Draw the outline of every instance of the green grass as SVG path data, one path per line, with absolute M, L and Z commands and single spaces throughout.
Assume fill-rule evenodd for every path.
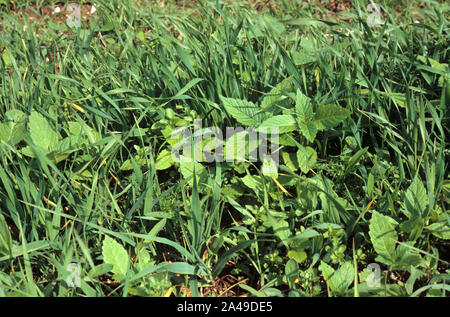
M 322 7 L 300 1 L 277 1 L 276 9 L 260 11 L 245 7 L 242 1 L 201 1 L 195 6 L 183 1 L 164 5 L 142 5 L 143 1 L 96 1 L 98 18 L 90 23 L 83 21 L 81 29 L 71 29 L 47 16 L 31 23 L 14 14 L 30 6 L 26 1 L 0 1 L 0 119 L 0 296 L 231 296 L 248 292 L 253 296 L 448 296 L 450 275 L 448 247 L 450 239 L 448 149 L 450 91 L 448 6 L 442 1 L 425 1 L 420 9 L 414 2 L 378 1 L 384 11 L 380 28 L 368 26 L 367 1 L 353 1 L 352 9 L 330 16 Z M 169 134 L 177 127 L 192 125 L 200 118 L 204 127 L 234 127 L 244 125 L 233 109 L 247 101 L 257 106 L 252 116 L 258 126 L 270 118 L 291 118 L 295 122 L 281 138 L 280 165 L 277 175 L 262 174 L 260 163 L 174 163 L 166 155 L 175 145 Z M 80 264 L 81 285 L 75 289 L 68 286 L 69 263 Z M 370 286 L 368 264 L 379 263 L 381 270 L 381 286 Z M 211 289 L 228 274 L 236 280 L 217 292 Z M 50 1 L 36 1 L 37 8 L 55 3 Z M 309 106 L 316 121 L 307 118 Z

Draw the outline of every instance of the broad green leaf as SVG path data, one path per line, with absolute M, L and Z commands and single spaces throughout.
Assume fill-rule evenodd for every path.
M 259 107 L 253 103 L 248 101 L 237 99 L 221 97 L 225 110 L 234 118 L 240 123 L 247 126 L 258 126 L 262 122 L 264 118 L 260 111 Z
M 179 144 L 182 144 L 183 138 L 183 133 L 186 129 L 182 127 L 178 128 L 174 128 L 170 126 L 166 126 L 165 128 L 161 130 L 161 132 L 165 138 L 168 143 L 172 146 L 175 146 Z
M 295 260 L 296 261 L 300 264 L 301 263 L 307 259 L 307 253 L 303 250 L 289 250 L 287 254 L 288 257 Z
M 79 122 L 69 121 L 68 124 L 69 133 L 74 136 L 79 136 L 82 132 L 82 126 Z
M 136 33 L 136 38 L 143 43 L 147 42 L 146 41 L 145 33 L 141 30 Z
M 292 77 L 287 77 L 289 78 L 286 78 L 274 87 L 263 99 L 261 103 L 261 107 L 262 111 L 266 111 L 267 110 L 272 106 L 285 100 L 289 101 L 286 96 L 286 93 L 293 92 L 294 92 L 294 88 L 293 81 Z
M 170 168 L 174 163 L 173 161 L 171 152 L 165 149 L 161 151 L 157 157 L 155 166 L 157 170 L 164 170 Z
M 422 259 L 419 253 L 412 249 L 414 245 L 414 241 L 408 241 L 402 243 L 398 245 L 393 255 L 392 260 L 393 264 L 392 265 L 392 270 L 409 270 L 411 266 L 418 267 L 422 263 Z
M 204 166 L 200 163 L 192 161 L 191 159 L 184 156 L 180 156 L 180 169 L 182 174 L 185 179 L 189 179 L 188 184 L 193 187 L 193 178 L 194 168 L 195 166 L 195 170 L 197 181 L 197 183 L 200 184 L 206 181 L 207 177 L 207 172 Z
M 406 282 L 405 287 L 409 295 L 412 294 L 412 293 L 414 289 L 414 285 L 417 279 L 418 279 L 425 275 L 426 273 L 418 269 L 413 266 L 411 266 L 410 271 L 410 275 L 407 281 Z
M 325 262 L 321 261 L 319 268 L 322 272 L 323 276 L 329 287 L 333 292 L 337 292 L 341 294 L 346 291 L 351 284 L 354 280 L 354 267 L 352 263 L 348 261 L 341 265 L 339 269 L 335 270 Z
M 303 94 L 300 90 L 297 90 L 296 101 L 296 106 L 295 106 L 297 117 L 297 121 L 300 131 L 305 137 L 309 142 L 313 142 L 316 136 L 318 130 L 316 125 L 313 121 L 314 117 L 313 112 L 312 105 L 309 98 Z
M 337 290 L 340 292 L 343 292 L 348 289 L 351 284 L 353 283 L 354 279 L 354 268 L 353 264 L 349 261 L 347 261 L 339 267 L 339 268 L 333 275 L 330 280 L 330 288 Z
M 322 273 L 325 280 L 326 281 L 328 281 L 331 277 L 335 271 L 334 269 L 325 262 L 323 261 L 322 260 L 320 266 L 319 264 L 319 269 Z
M 418 238 L 419 238 L 423 230 L 425 224 L 424 220 L 425 219 L 420 216 L 412 216 L 409 220 L 403 221 L 400 225 L 400 230 L 403 232 L 409 233 L 409 240 L 414 241 Z
M 55 150 L 47 153 L 47 157 L 54 163 L 58 163 L 68 158 L 72 152 L 73 151 L 67 150 L 66 151 L 60 150 Z
M 299 272 L 298 262 L 293 259 L 291 259 L 286 263 L 285 268 L 285 275 L 288 282 L 289 288 L 291 288 L 291 289 L 295 287 L 295 281 L 299 276 L 300 270 Z
M 6 67 L 10 67 L 12 64 L 12 62 L 9 54 L 8 51 L 5 50 L 1 55 L 3 62 L 5 66 Z
M 258 15 L 259 20 L 260 18 L 260 23 L 264 23 L 268 29 L 269 29 L 273 32 L 272 33 L 280 35 L 285 33 L 286 31 L 284 23 L 280 21 L 275 17 L 269 14 L 266 14 L 262 15 Z
M 273 177 L 277 179 L 278 177 L 278 167 L 276 163 L 273 159 L 269 157 L 269 158 L 264 160 L 263 163 L 263 165 L 261 171 L 264 176 L 266 176 Z
M 312 55 L 308 50 L 302 49 L 300 51 L 296 52 L 294 52 L 292 56 L 295 64 L 298 65 L 305 65 L 316 61 L 318 59 Z
M 308 141 L 312 143 L 314 140 L 317 134 L 317 128 L 314 122 L 302 123 L 304 122 L 298 122 L 299 128 L 299 129 L 303 135 Z
M 288 222 L 285 220 L 269 216 L 269 220 L 271 224 L 275 235 L 286 245 L 286 240 L 290 237 L 291 233 L 290 227 Z
M 273 128 L 278 128 L 278 133 L 280 134 L 293 131 L 296 129 L 296 123 L 295 118 L 291 115 L 280 115 L 272 117 L 271 117 L 265 120 L 260 126 L 260 127 Z
M 405 213 L 409 218 L 416 217 L 423 215 L 428 204 L 428 197 L 424 186 L 419 178 L 415 177 L 413 181 L 407 190 L 405 196 L 405 206 L 406 208 Z
M 298 170 L 299 167 L 296 155 L 294 154 L 296 153 L 282 151 L 284 152 L 281 152 L 281 155 L 285 165 L 290 168 L 294 172 Z
M 116 280 L 121 281 L 125 278 L 128 269 L 129 263 L 129 257 L 127 251 L 117 242 L 113 239 L 106 235 L 102 247 L 102 252 L 103 260 L 105 263 L 113 265 L 112 271 Z
M 75 122 L 72 121 L 68 122 L 68 129 L 71 136 L 75 137 L 79 137 L 78 141 L 76 142 L 80 143 L 80 142 L 84 144 L 92 144 L 101 140 L 101 137 L 97 131 L 90 127 L 85 123 L 81 121 L 79 122 Z
M 136 253 L 137 257 L 138 263 L 136 267 L 140 270 L 152 263 L 149 251 L 143 246 L 142 247 L 138 249 L 137 254 Z
M 313 120 L 313 114 L 312 105 L 309 98 L 299 91 L 301 90 L 297 90 L 296 101 L 296 106 L 295 106 L 297 117 L 297 121 L 300 131 L 305 137 L 309 142 L 313 142 L 316 136 L 317 132 L 317 127 Z
M 171 263 L 167 262 L 163 262 L 156 265 L 148 265 L 144 267 L 130 279 L 130 282 L 138 281 L 144 277 L 149 275 L 155 272 L 171 272 L 177 274 L 188 275 L 203 274 L 205 273 L 203 269 L 198 270 L 198 267 L 192 265 L 184 262 L 173 262 Z
M 394 102 L 396 104 L 400 107 L 402 108 L 406 108 L 406 96 L 404 93 L 400 93 L 386 92 L 386 96 L 389 98 L 391 98 Z
M 249 160 L 251 156 L 255 160 L 257 156 L 258 143 L 258 139 L 256 133 L 250 129 L 246 129 L 239 132 L 229 132 L 233 133 L 226 141 L 223 147 L 223 152 L 224 160 L 228 161 L 241 162 Z M 214 141 L 218 147 L 222 146 L 220 140 Z
M 440 72 L 446 72 L 447 70 L 448 65 L 446 64 L 439 63 L 439 62 L 431 58 L 420 55 L 417 58 L 419 61 L 426 65 L 429 63 L 431 67 Z
M 16 109 L 10 109 L 5 114 L 5 122 L 0 123 L 0 140 L 7 142 L 12 145 L 14 145 L 22 141 L 26 133 L 26 120 L 27 116 L 21 111 Z
M 309 98 L 303 94 L 300 90 L 297 90 L 296 99 L 296 103 L 295 108 L 298 120 L 305 123 L 313 120 L 313 112 L 312 105 Z
M 8 124 L 4 123 L 0 123 L 0 141 L 2 141 L 6 142 L 9 140 L 11 133 L 11 129 Z
M 433 235 L 441 239 L 450 240 L 450 228 L 446 223 L 442 222 L 435 222 L 437 223 L 432 223 L 432 224 L 426 227 L 426 229 L 430 230 Z
M 317 154 L 315 150 L 313 148 L 309 147 L 300 147 L 298 151 L 297 152 L 297 158 L 298 164 L 302 172 L 306 174 L 307 173 L 311 170 L 316 163 L 317 161 Z
M 32 111 L 29 120 L 29 130 L 33 143 L 38 146 L 46 150 L 48 150 L 52 147 L 56 145 L 58 141 L 59 134 L 55 132 L 49 123 L 41 114 L 36 111 Z
M 315 124 L 319 130 L 327 130 L 332 128 L 336 126 L 343 121 L 350 115 L 350 111 L 338 105 L 334 104 L 330 104 L 326 105 L 320 105 L 317 110 L 314 120 Z
M 376 211 L 372 212 L 372 217 L 369 224 L 369 235 L 373 246 L 378 255 L 382 258 L 379 259 L 384 263 L 389 265 L 393 257 L 398 236 L 393 224 L 393 219 L 387 216 L 383 215 Z
M 247 175 L 242 178 L 241 179 L 242 182 L 248 187 L 255 191 L 255 193 L 259 194 L 262 190 L 262 188 L 263 184 L 260 176 L 257 176 Z
M 296 144 L 293 139 L 291 135 L 289 134 L 283 134 L 279 135 L 278 143 L 281 145 L 295 147 L 296 145 Z

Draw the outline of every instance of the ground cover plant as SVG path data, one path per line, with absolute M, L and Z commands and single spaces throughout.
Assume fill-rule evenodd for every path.
M 69 15 L 66 1 L 0 1 L 0 296 L 254 296 L 305 297 L 348 296 L 448 296 L 450 291 L 449 244 L 450 234 L 448 149 L 450 94 L 449 47 L 449 6 L 443 1 L 340 1 L 157 1 L 80 1 L 80 28 Z M 198 128 L 199 121 L 203 127 L 279 129 L 279 165 L 274 171 L 272 160 L 228 162 L 197 157 L 176 161 L 171 154 L 179 142 L 178 128 L 204 134 L 200 143 L 187 142 L 203 149 L 212 144 L 227 144 L 231 139 L 218 139 Z M 252 146 L 244 134 L 235 134 L 239 150 Z

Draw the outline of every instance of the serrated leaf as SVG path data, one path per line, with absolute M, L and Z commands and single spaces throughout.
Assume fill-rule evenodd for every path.
M 298 164 L 302 172 L 306 174 L 307 173 L 311 170 L 316 163 L 317 161 L 317 154 L 315 150 L 313 148 L 309 147 L 300 147 L 298 151 L 297 152 L 297 158 Z
M 296 144 L 293 139 L 291 135 L 287 134 L 282 134 L 280 135 L 279 136 L 278 143 L 281 145 L 289 146 L 294 147 L 296 146 Z
M 347 261 L 339 267 L 339 268 L 333 275 L 330 280 L 330 288 L 331 288 L 336 291 L 342 292 L 348 289 L 354 279 L 354 268 L 353 264 L 349 261 Z
M 288 132 L 293 131 L 296 129 L 296 123 L 295 118 L 291 115 L 279 115 L 268 118 L 260 125 L 260 127 L 271 128 L 278 128 L 278 133 L 280 134 Z M 259 131 L 259 128 L 256 130 Z
M 236 99 L 232 98 L 221 97 L 225 110 L 234 118 L 240 123 L 247 126 L 258 126 L 262 122 L 264 118 L 262 114 L 259 107 L 253 103 L 245 100 Z
M 426 275 L 426 273 L 412 266 L 410 270 L 410 275 L 405 285 L 405 287 L 407 291 L 408 294 L 411 295 L 413 291 L 414 285 L 417 279 L 421 278 L 422 276 Z
M 353 284 L 354 276 L 354 267 L 352 263 L 348 261 L 341 265 L 339 269 L 335 270 L 325 262 L 321 261 L 319 268 L 323 275 L 325 280 L 332 291 L 341 293 L 348 289 L 352 282 Z
M 115 280 L 122 281 L 125 277 L 128 269 L 129 263 L 129 257 L 127 251 L 117 242 L 113 239 L 106 235 L 102 246 L 102 254 L 104 263 L 113 265 L 111 272 L 114 273 Z
M 312 105 L 309 98 L 299 91 L 301 90 L 297 90 L 296 101 L 296 106 L 295 106 L 297 117 L 297 121 L 300 131 L 303 135 L 309 142 L 313 142 L 316 136 L 317 132 L 317 127 L 313 120 L 314 117 L 313 112 Z
M 317 128 L 314 122 L 305 123 L 301 122 L 298 122 L 299 128 L 300 131 L 307 140 L 312 143 L 314 140 L 317 134 Z
M 450 227 L 443 222 L 436 222 L 426 227 L 426 229 L 430 230 L 433 235 L 441 239 L 450 240 Z
M 287 99 L 286 94 L 287 93 L 292 92 L 294 91 L 294 87 L 292 77 L 287 77 L 289 78 L 286 78 L 274 87 L 263 99 L 261 103 L 261 109 L 264 111 L 268 110 L 270 107 L 282 101 Z
M 409 270 L 411 266 L 416 267 L 420 265 L 422 261 L 422 259 L 420 255 L 411 248 L 414 246 L 414 241 L 408 241 L 398 245 L 393 255 L 392 262 L 393 262 L 392 266 L 392 270 Z
M 381 256 L 382 262 L 389 265 L 393 257 L 398 236 L 393 224 L 393 219 L 387 216 L 381 214 L 376 211 L 373 211 L 369 226 L 369 235 L 373 246 L 377 254 Z
M 41 114 L 36 111 L 32 111 L 29 120 L 29 130 L 31 138 L 34 144 L 46 150 L 48 150 L 52 147 L 58 143 L 59 134 L 55 132 L 49 123 Z
M 249 158 L 256 159 L 257 153 L 258 144 L 258 140 L 256 136 L 255 130 L 251 129 L 245 129 L 245 130 L 238 132 L 233 133 L 230 137 L 228 137 L 229 133 L 227 130 L 227 139 L 223 148 L 223 156 L 226 161 L 242 162 L 249 159 Z M 219 139 L 218 145 L 222 143 Z
M 309 98 L 303 94 L 300 90 L 297 90 L 296 99 L 296 103 L 295 107 L 298 121 L 306 124 L 311 121 L 313 120 L 313 112 L 312 105 Z
M 402 232 L 405 232 L 410 233 L 409 238 L 409 240 L 413 241 L 420 237 L 421 234 L 423 230 L 425 223 L 423 218 L 419 216 L 413 216 L 409 219 L 410 220 L 404 221 L 400 224 L 400 228 Z
M 333 128 L 346 119 L 350 115 L 350 111 L 338 105 L 334 104 L 329 104 L 327 105 L 320 105 L 318 108 L 314 118 L 314 122 L 319 130 L 327 130 Z
M 424 186 L 419 178 L 415 177 L 413 181 L 406 191 L 405 198 L 405 209 L 406 207 L 405 213 L 408 218 L 418 217 L 423 215 L 428 204 L 428 199 L 426 191 Z

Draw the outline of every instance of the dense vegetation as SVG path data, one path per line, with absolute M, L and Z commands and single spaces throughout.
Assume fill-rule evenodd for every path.
M 368 1 L 354 1 L 337 10 L 313 1 L 228 1 L 95 1 L 96 12 L 86 17 L 87 6 L 83 6 L 81 28 L 67 26 L 65 9 L 53 14 L 54 1 L 0 1 L 0 296 L 447 296 L 450 290 L 449 245 L 450 234 L 448 148 L 450 89 L 449 52 L 449 6 L 443 1 L 377 1 L 383 12 L 367 11 Z M 274 171 L 261 166 L 275 166 L 273 161 L 207 162 L 203 159 L 174 161 L 170 153 L 180 140 L 170 135 L 180 126 L 200 133 L 197 120 L 205 127 L 279 128 L 279 167 Z M 70 287 L 71 262 L 80 268 L 80 287 Z M 199 145 L 224 141 L 208 136 Z M 237 137 L 241 151 L 251 141 Z

